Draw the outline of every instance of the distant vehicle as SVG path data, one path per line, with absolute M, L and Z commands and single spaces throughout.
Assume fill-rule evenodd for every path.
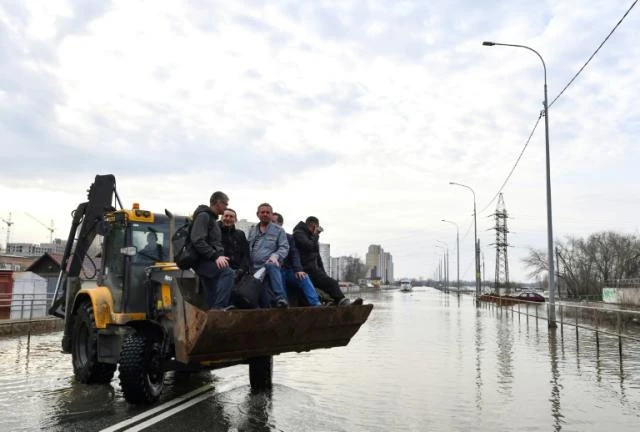
M 520 300 L 535 302 L 545 302 L 545 297 L 540 294 L 536 292 L 523 292 L 518 294 L 516 297 Z
M 402 292 L 411 292 L 413 289 L 410 281 L 408 280 L 403 280 L 401 281 L 400 290 Z

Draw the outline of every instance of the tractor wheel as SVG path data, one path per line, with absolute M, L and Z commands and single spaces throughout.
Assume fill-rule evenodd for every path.
M 73 329 L 73 335 L 71 344 L 72 362 L 75 376 L 77 380 L 83 383 L 109 383 L 113 377 L 116 368 L 116 364 L 102 363 L 97 361 L 97 333 L 92 304 L 88 301 L 79 306 L 77 311 L 74 316 Z
M 152 340 L 137 331 L 135 331 L 126 337 L 123 343 L 120 358 L 119 370 L 120 384 L 126 400 L 133 404 L 148 404 L 157 401 L 164 387 L 164 372 L 162 368 L 162 362 L 161 343 Z
M 265 356 L 263 357 L 250 358 L 249 363 L 249 374 L 251 389 L 254 391 L 261 391 L 271 389 L 272 385 L 273 363 L 273 356 Z

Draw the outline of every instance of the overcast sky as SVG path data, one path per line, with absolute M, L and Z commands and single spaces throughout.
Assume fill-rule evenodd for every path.
M 396 277 L 432 277 L 438 259 L 437 239 L 449 243 L 453 276 L 455 267 L 455 226 L 441 222 L 443 218 L 460 224 L 460 276 L 473 279 L 473 194 L 448 182 L 465 183 L 476 190 L 479 232 L 488 280 L 494 278 L 495 259 L 492 199 L 510 171 L 543 107 L 543 76 L 540 61 L 532 52 L 514 48 L 481 46 L 483 40 L 529 45 L 540 52 L 548 65 L 549 99 L 553 100 L 630 6 L 632 0 L 494 1 L 480 0 L 380 1 L 74 1 L 0 0 L 0 216 L 14 218 L 10 241 L 47 242 L 49 233 L 26 213 L 49 225 L 53 219 L 56 237 L 67 238 L 73 208 L 86 198 L 86 190 L 96 174 L 115 173 L 121 198 L 128 205 L 136 201 L 148 210 L 190 213 L 216 190 L 226 191 L 240 218 L 255 220 L 256 204 L 268 200 L 284 217 L 287 230 L 310 214 L 319 217 L 333 256 L 357 254 L 363 258 L 369 244 L 380 244 L 393 255 Z M 640 47 L 640 12 L 636 7 L 575 82 L 549 110 L 554 233 L 557 238 L 609 230 L 637 234 L 639 225 Z M 530 247 L 546 248 L 544 120 L 541 122 L 503 194 L 509 218 L 509 260 L 511 280 L 528 279 L 521 260 Z M 6 239 L 6 225 L 2 223 L 1 244 Z

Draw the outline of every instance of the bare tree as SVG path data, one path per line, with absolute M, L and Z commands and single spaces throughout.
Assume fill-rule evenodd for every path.
M 357 283 L 361 279 L 365 277 L 366 273 L 366 265 L 361 261 L 359 257 L 352 255 L 347 258 L 347 263 L 345 267 L 343 280 L 349 282 Z
M 569 297 L 600 294 L 605 282 L 619 279 L 639 277 L 640 271 L 640 240 L 634 235 L 625 235 L 609 231 L 591 234 L 586 240 L 574 237 L 567 237 L 565 241 L 557 241 L 556 246 L 558 261 L 557 277 L 565 286 Z M 529 268 L 531 277 L 539 277 L 548 272 L 546 252 L 542 250 L 530 249 L 528 256 L 523 259 L 525 266 Z

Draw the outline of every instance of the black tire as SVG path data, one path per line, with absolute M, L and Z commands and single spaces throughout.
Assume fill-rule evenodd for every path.
M 162 368 L 161 342 L 154 341 L 135 330 L 124 339 L 120 356 L 119 371 L 120 384 L 126 400 L 133 404 L 149 404 L 157 401 L 164 387 L 164 378 L 165 374 Z
M 267 390 L 272 388 L 273 360 L 273 356 L 265 356 L 263 357 L 258 357 L 249 359 L 249 370 L 250 386 L 253 391 L 260 391 Z
M 90 302 L 85 302 L 79 306 L 74 316 L 71 346 L 72 362 L 75 376 L 77 380 L 83 383 L 109 383 L 112 379 L 116 368 L 116 364 L 101 363 L 97 361 L 97 332 L 92 305 Z

